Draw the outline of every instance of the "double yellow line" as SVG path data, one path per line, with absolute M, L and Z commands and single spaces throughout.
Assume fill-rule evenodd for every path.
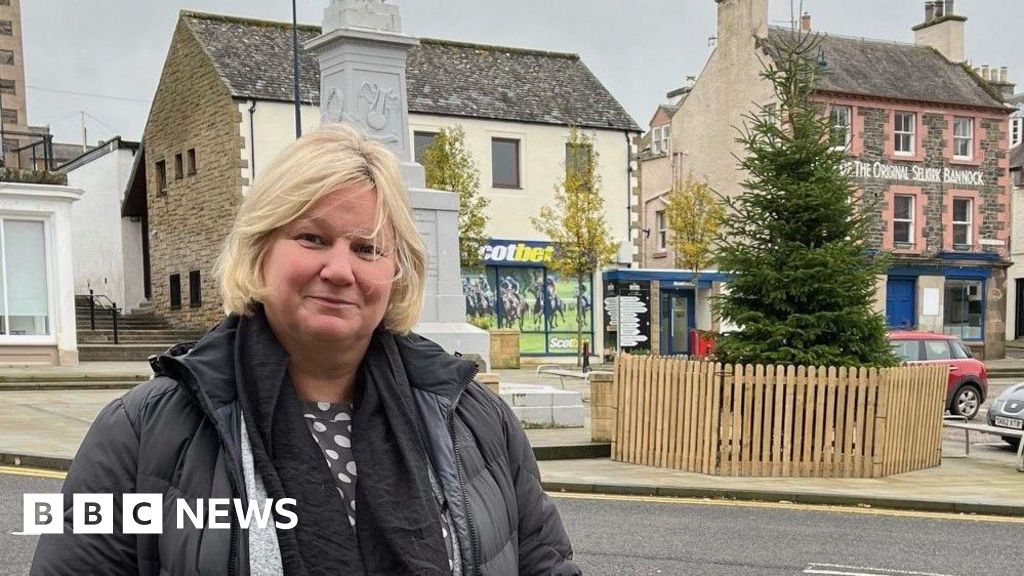
M 64 479 L 66 476 L 66 472 L 57 471 L 53 470 L 38 468 L 18 466 L 0 466 L 0 474 L 4 474 L 52 479 Z

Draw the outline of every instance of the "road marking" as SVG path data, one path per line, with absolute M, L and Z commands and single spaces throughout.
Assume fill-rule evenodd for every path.
M 878 568 L 828 564 L 811 563 L 808 568 L 803 571 L 804 574 L 816 574 L 838 576 L 953 576 L 948 574 L 942 574 L 930 572 L 923 572 Z M 856 572 L 848 571 L 850 570 L 856 570 Z
M 54 479 L 64 479 L 67 473 L 59 471 L 44 469 L 40 468 L 24 467 L 0 466 L 0 474 L 5 474 Z
M 1016 524 L 1024 524 L 1024 517 L 1015 517 L 975 514 L 966 514 L 951 512 L 933 512 L 833 505 L 799 504 L 785 501 L 777 502 L 747 501 L 701 498 L 670 497 L 664 496 L 636 496 L 559 492 L 548 492 L 551 497 L 570 499 L 582 499 L 665 504 L 680 504 L 737 507 L 782 509 L 798 511 L 833 512 L 870 515 L 984 522 Z

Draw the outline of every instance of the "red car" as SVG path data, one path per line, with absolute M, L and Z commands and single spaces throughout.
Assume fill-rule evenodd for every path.
M 950 413 L 972 419 L 976 416 L 988 393 L 988 377 L 985 365 L 981 361 L 974 359 L 968 348 L 954 336 L 932 333 L 908 331 L 896 331 L 890 333 L 890 341 L 896 354 L 907 363 L 943 363 L 949 366 L 947 397 L 947 407 Z

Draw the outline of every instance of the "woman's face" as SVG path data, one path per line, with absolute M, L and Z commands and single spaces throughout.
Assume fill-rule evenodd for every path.
M 369 237 L 376 222 L 378 197 L 374 188 L 349 188 L 336 191 L 319 200 L 301 217 L 275 232 L 262 264 L 262 272 L 267 291 L 263 303 L 269 322 L 281 343 L 300 345 L 332 344 L 347 346 L 368 340 L 384 316 L 396 272 L 394 231 L 386 225 L 375 241 Z

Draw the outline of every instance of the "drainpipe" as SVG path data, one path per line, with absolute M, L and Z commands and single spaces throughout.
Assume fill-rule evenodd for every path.
M 633 189 L 631 181 L 633 171 L 632 166 L 630 132 L 626 131 L 624 134 L 626 140 L 627 162 L 627 179 L 626 183 L 627 187 L 627 228 L 627 242 L 630 246 L 630 252 L 632 256 L 632 213 L 632 195 Z M 632 267 L 632 258 L 631 258 L 630 267 Z
M 255 152 L 254 129 L 254 113 L 256 109 L 257 102 L 254 99 L 250 101 L 250 106 L 248 107 L 249 119 L 249 129 L 250 169 L 250 187 L 255 179 Z

